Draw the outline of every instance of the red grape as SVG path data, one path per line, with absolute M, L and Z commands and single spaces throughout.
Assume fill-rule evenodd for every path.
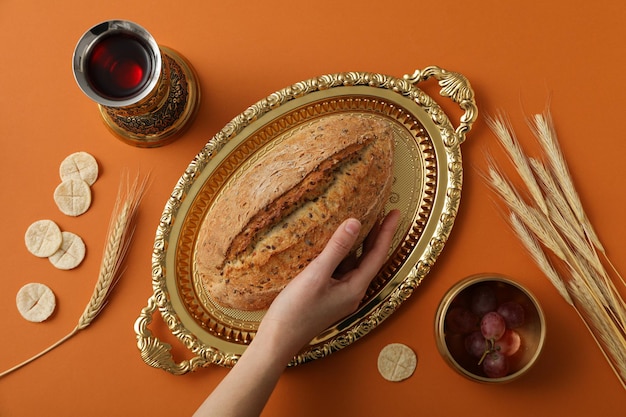
M 511 329 L 507 329 L 501 338 L 496 341 L 494 345 L 495 350 L 501 353 L 505 356 L 510 356 L 515 354 L 519 349 L 521 345 L 521 337 L 516 331 Z
M 473 312 L 480 317 L 491 311 L 495 311 L 497 306 L 497 301 L 495 293 L 492 287 L 486 284 L 484 284 L 475 288 L 472 293 L 470 307 Z
M 506 329 L 505 322 L 501 315 L 494 311 L 491 311 L 484 315 L 481 321 L 481 330 L 482 334 L 486 339 L 491 340 L 497 340 L 501 338 L 504 333 Z
M 472 356 L 476 358 L 481 358 L 488 349 L 488 344 L 486 339 L 485 339 L 480 331 L 476 331 L 471 333 L 465 337 L 465 348 L 467 352 Z
M 488 377 L 493 378 L 498 378 L 503 377 L 507 375 L 509 370 L 508 360 L 504 355 L 498 352 L 488 353 L 485 358 L 482 364 L 483 370 Z
M 480 319 L 468 309 L 461 307 L 455 307 L 450 310 L 446 316 L 446 321 L 447 329 L 452 332 L 465 334 L 479 329 Z
M 524 309 L 519 303 L 511 301 L 502 303 L 497 309 L 497 312 L 504 318 L 507 328 L 515 328 L 519 327 L 523 325 L 525 320 L 525 314 Z

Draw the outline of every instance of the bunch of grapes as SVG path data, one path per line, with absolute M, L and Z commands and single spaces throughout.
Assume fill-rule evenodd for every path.
M 467 353 L 476 359 L 487 377 L 494 378 L 506 376 L 509 372 L 509 358 L 519 350 L 521 345 L 521 337 L 516 330 L 524 324 L 524 309 L 521 304 L 514 301 L 507 301 L 499 303 L 495 292 L 491 286 L 486 283 L 475 288 L 472 293 L 467 306 L 455 306 L 451 308 L 446 317 L 446 325 L 447 331 L 464 335 L 464 343 Z

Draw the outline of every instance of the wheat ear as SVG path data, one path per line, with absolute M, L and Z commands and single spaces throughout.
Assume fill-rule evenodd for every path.
M 65 336 L 47 348 L 32 357 L 0 374 L 0 379 L 39 358 L 59 346 L 90 325 L 104 307 L 113 288 L 121 276 L 125 256 L 132 240 L 137 210 L 147 186 L 147 176 L 142 181 L 137 178 L 131 183 L 126 173 L 120 184 L 116 201 L 112 212 L 111 219 L 107 233 L 106 242 L 98 278 L 94 291 L 88 303 L 75 328 Z
M 557 136 L 550 112 L 547 111 L 543 114 L 538 114 L 529 120 L 529 126 L 543 148 L 553 171 L 561 186 L 564 195 L 582 226 L 592 242 L 603 254 L 605 250 L 584 211 L 582 203 L 577 193 L 566 162 L 559 145 Z
M 547 213 L 548 209 L 544 201 L 540 186 L 534 178 L 532 174 L 533 169 L 525 155 L 512 127 L 511 123 L 505 115 L 500 114 L 499 117 L 493 118 L 487 117 L 486 121 L 489 127 L 493 130 L 500 140 L 515 167 L 522 177 L 529 179 L 527 186 L 529 192 L 535 202 L 542 212 Z
M 610 261 L 584 210 L 563 155 L 558 145 L 556 133 L 550 114 L 535 115 L 529 123 L 532 131 L 540 144 L 547 163 L 525 156 L 502 116 L 490 122 L 491 128 L 508 154 L 533 201 L 527 204 L 521 194 L 493 163 L 493 159 L 488 161 L 489 174 L 486 178 L 510 211 L 510 221 L 517 235 L 540 268 L 565 300 L 573 307 L 586 326 L 624 388 L 626 388 L 626 308 L 623 299 L 598 254 L 602 256 L 622 283 L 625 283 Z M 560 262 L 559 274 L 549 258 L 554 258 Z
M 510 219 L 511 225 L 533 259 L 566 302 L 571 306 L 574 306 L 574 302 L 569 294 L 565 283 L 554 267 L 552 263 L 548 258 L 535 237 L 527 228 L 515 213 L 510 213 Z
M 97 283 L 91 298 L 79 320 L 76 330 L 81 330 L 87 327 L 103 309 L 113 288 L 121 276 L 123 262 L 133 236 L 135 223 L 134 219 L 142 196 L 145 190 L 147 182 L 147 178 L 140 182 L 137 178 L 132 184 L 121 184 L 119 194 L 128 198 L 117 198 L 114 210 L 115 215 L 111 219 Z

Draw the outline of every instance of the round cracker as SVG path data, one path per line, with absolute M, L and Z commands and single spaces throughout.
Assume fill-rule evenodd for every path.
M 86 248 L 82 239 L 74 233 L 62 231 L 63 241 L 59 250 L 48 258 L 52 265 L 61 270 L 69 270 L 75 268 L 82 262 L 86 254 Z
M 397 382 L 404 380 L 410 377 L 415 370 L 417 363 L 417 358 L 415 353 L 412 349 L 405 345 L 400 343 L 393 343 L 384 347 L 381 351 L 378 357 L 378 370 L 382 377 L 388 381 Z
M 62 234 L 60 228 L 54 221 L 46 219 L 36 221 L 29 226 L 25 234 L 25 245 L 29 252 L 38 257 L 46 258 L 53 254 L 60 248 L 62 241 Z
M 60 176 L 63 181 L 70 179 L 79 179 L 84 181 L 91 186 L 96 182 L 99 173 L 98 164 L 95 158 L 90 153 L 80 151 L 82 152 L 76 152 L 67 156 L 61 163 L 59 169 Z
M 33 322 L 41 322 L 47 319 L 54 312 L 56 305 L 56 299 L 54 294 L 50 288 L 43 284 L 39 283 L 30 283 L 23 286 L 18 292 L 16 296 L 16 302 L 17 308 L 21 315 L 27 320 Z
M 84 181 L 80 179 L 67 179 L 57 186 L 54 193 L 54 200 L 61 212 L 70 216 L 78 216 L 86 212 L 89 208 L 91 204 L 91 190 L 88 184 Z

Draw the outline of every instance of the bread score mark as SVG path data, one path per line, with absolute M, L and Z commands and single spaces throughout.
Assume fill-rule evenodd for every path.
M 343 168 L 338 161 L 357 161 L 360 157 L 359 152 L 373 141 L 373 137 L 365 137 L 362 142 L 352 145 L 329 157 L 302 179 L 300 183 L 286 192 L 252 217 L 242 232 L 234 238 L 225 256 L 225 262 L 231 261 L 244 252 L 254 250 L 261 239 L 275 224 L 279 220 L 288 216 L 311 201 L 315 201 L 326 192 L 336 179 L 337 173 L 342 171 L 349 175 L 349 171 Z M 288 227 L 288 222 L 282 222 L 282 228 Z
M 264 310 L 288 282 L 319 254 L 334 231 L 347 217 L 356 217 L 363 225 L 355 250 L 380 217 L 391 190 L 393 162 L 393 132 L 387 122 L 359 117 L 342 115 L 323 118 L 316 123 L 286 139 L 248 168 L 214 204 L 201 225 L 196 250 L 196 267 L 211 298 L 221 306 L 245 310 Z

